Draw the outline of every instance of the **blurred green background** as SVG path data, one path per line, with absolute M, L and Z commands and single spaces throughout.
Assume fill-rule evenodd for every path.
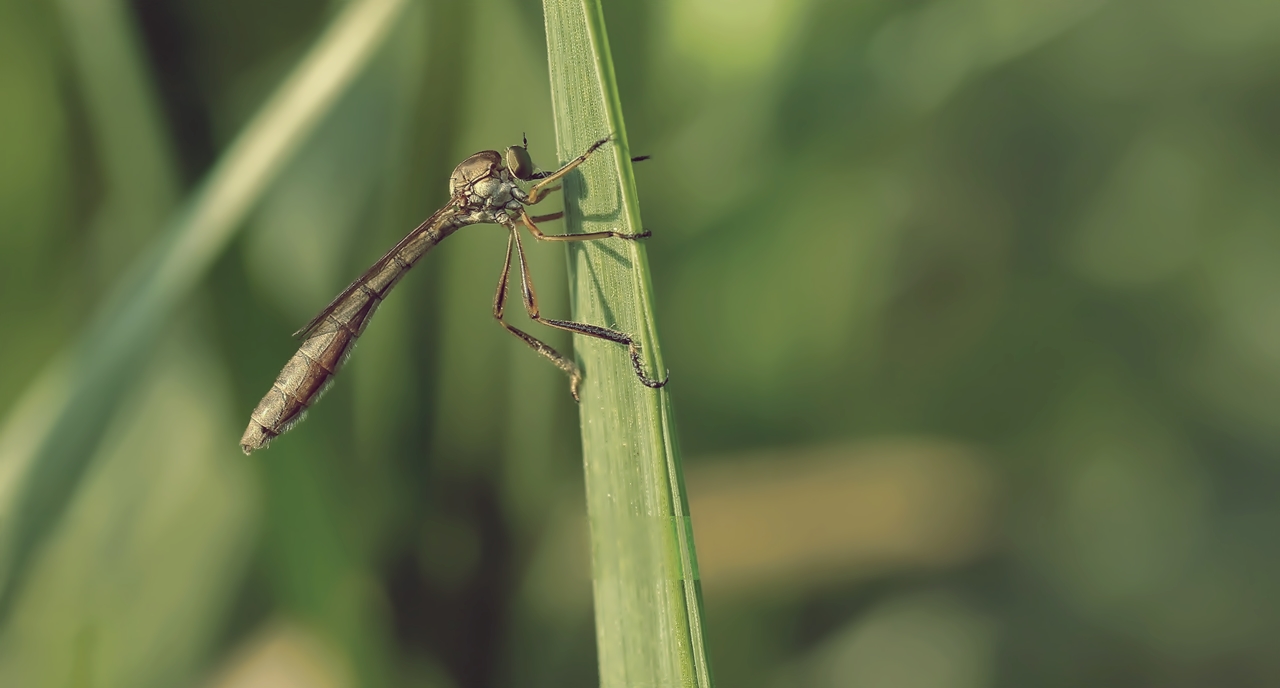
M 1280 686 L 1280 161 L 1280 2 L 1177 0 L 606 0 L 605 10 L 633 153 L 654 156 L 637 167 L 664 357 L 669 363 L 702 571 L 712 667 L 721 687 Z M 369 63 L 275 180 L 229 247 L 165 326 L 123 392 L 64 512 L 40 538 L 0 628 L 0 686 L 94 687 L 593 686 L 596 680 L 577 419 L 563 376 L 489 321 L 504 241 L 497 227 L 467 229 L 426 258 L 382 308 L 337 384 L 301 427 L 249 459 L 236 446 L 248 414 L 297 344 L 288 335 L 445 198 L 447 173 L 467 154 L 529 138 L 535 161 L 555 165 L 540 5 L 529 0 L 421 0 L 406 3 Z M 303 0 L 3 0 L 0 20 L 0 508 L 22 493 L 18 456 L 29 451 L 50 380 L 78 384 L 59 363 L 226 148 L 344 5 Z M 567 314 L 563 246 L 530 246 L 544 315 Z

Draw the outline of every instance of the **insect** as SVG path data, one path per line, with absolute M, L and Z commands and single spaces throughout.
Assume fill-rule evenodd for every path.
M 539 241 L 587 241 L 611 238 L 638 241 L 651 233 L 627 234 L 611 231 L 566 235 L 544 235 L 536 223 L 560 219 L 564 212 L 532 217 L 525 210 L 561 186 L 552 186 L 610 140 L 607 136 L 590 145 L 584 153 L 551 173 L 536 171 L 525 143 L 507 148 L 504 155 L 492 150 L 478 152 L 461 162 L 450 175 L 450 200 L 406 236 L 341 293 L 295 336 L 304 340 L 252 414 L 240 446 L 246 454 L 263 447 L 296 424 L 333 379 L 382 300 L 415 263 L 442 240 L 466 225 L 489 223 L 501 225 L 509 231 L 507 251 L 494 300 L 493 315 L 499 324 L 569 375 L 571 393 L 576 401 L 582 375 L 576 364 L 540 340 L 503 321 L 513 249 L 518 261 L 523 302 L 530 319 L 555 328 L 626 345 L 636 374 L 642 384 L 657 390 L 667 381 L 648 377 L 644 371 L 636 338 L 628 334 L 598 325 L 544 318 L 540 313 L 518 230 L 522 225 Z M 536 183 L 525 193 L 516 180 Z

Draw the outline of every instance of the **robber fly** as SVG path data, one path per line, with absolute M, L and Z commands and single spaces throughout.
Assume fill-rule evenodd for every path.
M 525 207 L 537 204 L 548 193 L 561 187 L 552 185 L 581 164 L 610 138 L 594 142 L 583 154 L 551 173 L 536 171 L 527 150 L 527 143 L 507 148 L 504 156 L 492 150 L 478 152 L 457 165 L 450 178 L 450 200 L 398 243 L 332 301 L 314 319 L 294 335 L 304 340 L 300 348 L 288 361 L 268 392 L 253 412 L 240 444 L 246 454 L 263 447 L 298 422 L 339 370 L 379 304 L 402 277 L 427 252 L 463 226 L 486 223 L 502 225 L 509 233 L 506 257 L 494 299 L 493 314 L 499 324 L 569 375 L 571 393 L 576 401 L 582 375 L 576 364 L 538 339 L 502 321 L 513 249 L 518 260 L 522 295 L 526 311 L 533 320 L 555 328 L 626 345 L 637 377 L 647 387 L 658 389 L 667 383 L 645 374 L 635 337 L 601 326 L 541 317 L 517 228 L 522 225 L 540 241 L 585 241 L 609 238 L 636 240 L 650 236 L 648 231 L 633 235 L 612 231 L 567 235 L 545 235 L 535 223 L 560 219 L 564 212 L 530 218 Z M 517 184 L 517 180 L 537 182 L 526 192 Z

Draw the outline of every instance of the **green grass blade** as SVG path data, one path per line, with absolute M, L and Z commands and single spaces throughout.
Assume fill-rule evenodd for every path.
M 5 431 L 24 435 L 0 437 L 0 448 L 13 449 L 0 457 L 0 618 L 9 609 L 15 585 L 39 543 L 64 510 L 116 406 L 146 361 L 152 344 L 183 298 L 199 283 L 273 179 L 382 44 L 408 0 L 359 0 L 348 5 L 289 77 L 249 123 L 151 249 L 143 255 L 123 285 L 99 308 L 97 316 L 75 350 L 52 366 L 31 388 L 38 399 L 21 398 L 14 408 L 34 419 L 35 428 L 16 422 L 4 423 Z
M 701 591 L 668 392 L 648 389 L 637 380 L 625 350 L 615 344 L 576 335 L 575 352 L 585 374 L 580 411 L 591 537 L 595 608 L 601 685 L 607 688 L 639 686 L 711 686 L 711 679 L 703 641 Z M 570 160 L 598 138 L 612 134 L 614 143 L 602 149 L 565 182 L 566 225 L 573 232 L 616 230 L 632 234 L 642 231 L 629 149 L 599 0 L 544 0 L 551 83 L 559 159 Z M 653 378 L 665 375 L 654 324 L 651 284 L 643 242 L 606 241 L 572 245 L 570 252 L 571 307 L 574 320 L 612 327 L 636 335 L 642 343 L 645 365 Z

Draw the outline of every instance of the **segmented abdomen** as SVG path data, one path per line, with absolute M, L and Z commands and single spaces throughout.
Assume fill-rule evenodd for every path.
M 241 442 L 242 450 L 247 454 L 266 445 L 301 419 L 307 409 L 327 387 L 350 353 L 382 299 L 412 264 L 396 258 L 388 263 L 381 270 L 369 275 L 326 316 L 307 336 L 300 348 L 288 361 L 272 386 L 253 412 Z

